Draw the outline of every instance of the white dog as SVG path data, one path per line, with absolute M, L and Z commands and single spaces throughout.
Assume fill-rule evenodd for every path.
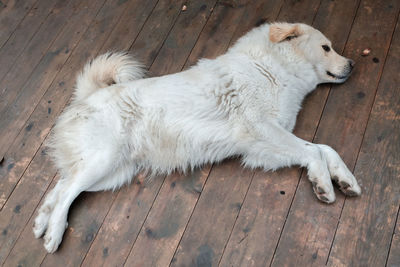
M 67 224 L 67 216 L 70 205 L 81 192 L 115 189 L 128 182 L 139 172 L 148 171 L 152 174 L 168 174 L 175 170 L 186 170 L 212 162 L 217 162 L 235 155 L 241 156 L 243 164 L 248 167 L 275 170 L 282 167 L 296 165 L 306 167 L 317 198 L 326 203 L 334 202 L 335 196 L 331 179 L 335 180 L 346 195 L 359 195 L 361 190 L 355 178 L 335 151 L 328 146 L 310 143 L 291 134 L 304 97 L 322 83 L 342 83 L 348 78 L 355 62 L 337 54 L 332 48 L 330 41 L 316 29 L 303 24 L 273 23 L 266 24 L 254 29 L 241 38 L 224 55 L 212 60 L 204 59 L 188 70 L 178 73 L 159 77 L 143 79 L 144 72 L 139 63 L 122 53 L 108 53 L 98 57 L 86 65 L 78 78 L 73 101 L 60 117 L 53 130 L 49 144 L 51 154 L 60 173 L 61 179 L 46 198 L 35 221 L 34 233 L 37 238 L 45 234 L 45 247 L 49 253 L 56 251 L 60 243 Z

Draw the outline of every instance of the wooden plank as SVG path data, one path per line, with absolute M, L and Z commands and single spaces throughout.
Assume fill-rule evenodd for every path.
M 209 167 L 202 170 L 198 170 L 194 172 L 188 177 L 176 174 L 167 177 L 147 218 L 145 223 L 140 232 L 130 254 L 125 263 L 126 266 L 167 266 L 171 260 L 176 247 L 188 221 L 190 215 L 205 182 L 211 169 Z
M 0 100 L 0 158 L 5 154 L 14 139 L 21 129 L 25 117 L 31 115 L 27 110 L 34 108 L 35 94 L 41 95 L 39 93 L 46 89 L 54 74 L 62 63 L 70 55 L 70 51 L 80 34 L 76 34 L 69 36 L 72 39 L 68 42 L 59 38 L 60 32 L 64 31 L 64 27 L 71 15 L 84 11 L 73 9 L 74 5 L 79 5 L 79 1 L 61 1 L 58 5 L 58 9 L 50 15 L 42 26 L 29 43 L 22 54 L 18 58 L 8 73 L 1 82 L 0 85 L 3 89 Z M 43 90 L 34 90 L 36 86 Z M 63 40 L 63 44 L 57 43 Z
M 82 36 L 85 30 L 101 6 L 104 2 L 104 0 L 90 2 L 90 3 L 74 0 L 71 5 L 81 3 L 72 15 L 60 34 L 45 55 L 32 75 L 29 79 L 14 105 L 0 119 L 0 123 L 1 127 L 0 131 L 4 133 L 0 140 L 0 151 L 6 151 L 12 145 L 17 134 L 25 134 L 32 139 L 36 138 L 35 142 L 41 144 L 53 122 L 42 132 L 43 128 L 39 128 L 31 122 L 26 125 L 25 120 L 30 117 L 31 111 L 35 106 L 31 98 L 34 96 L 38 99 L 42 93 L 46 90 L 53 81 L 54 77 L 58 72 L 68 58 Z M 6 155 L 3 165 L 0 169 L 1 177 L 8 177 L 0 180 L 0 208 L 2 208 L 5 202 L 17 183 L 21 175 L 39 146 L 25 146 L 26 142 L 16 144 L 22 147 L 22 151 L 10 150 Z M 49 106 L 45 109 L 44 117 L 38 119 L 42 121 L 47 116 L 51 116 L 51 103 L 45 103 Z M 13 69 L 13 75 L 16 79 L 13 81 L 10 80 L 10 84 L 19 84 L 17 77 L 19 76 L 18 69 Z M 66 81 L 58 81 L 59 90 L 64 90 Z M 26 150 L 32 150 L 31 154 L 20 153 Z M 19 153 L 19 158 L 12 157 Z M 69 4 L 65 13 L 71 8 Z M 73 81 L 75 83 L 75 71 Z M 44 132 L 44 136 L 38 138 Z M 19 131 L 20 127 L 25 130 Z M 36 132 L 36 136 L 31 134 Z M 37 45 L 40 45 L 39 39 Z M 16 119 L 14 122 L 12 118 Z
M 31 9 L 38 0 L 27 0 L 25 1 L 11 1 L 4 3 L 0 6 L 1 13 L 0 14 L 0 48 L 6 43 L 10 36 L 15 30 L 23 19 Z
M 0 237 L 0 264 L 3 264 L 7 256 L 14 245 L 17 239 L 33 212 L 35 207 L 36 206 L 51 180 L 54 176 L 55 170 L 51 167 L 50 162 L 45 155 L 44 149 L 41 149 L 34 158 L 20 183 L 16 188 L 14 192 L 10 197 L 0 214 L 0 230 L 2 234 Z
M 147 215 L 163 182 L 165 177 L 155 177 L 152 182 L 146 181 L 145 176 L 136 178 L 134 183 L 128 187 L 122 188 L 119 193 L 102 225 L 81 266 L 122 266 L 127 258 L 132 246 L 136 239 Z M 98 209 L 98 206 L 92 209 Z
M 49 14 L 54 12 L 58 13 L 61 6 L 62 1 L 57 1 L 47 0 L 45 1 L 38 1 L 29 12 L 16 29 L 0 50 L 0 80 L 2 80 L 7 72 L 9 71 L 18 57 L 24 49 L 31 39 L 47 18 Z M 0 93 L 0 97 L 3 98 L 4 88 Z
M 397 221 L 395 230 L 393 234 L 391 244 L 390 251 L 388 257 L 386 266 L 391 267 L 395 267 L 400 266 L 400 220 L 399 216 L 400 206 L 398 212 L 397 217 Z
M 260 171 L 256 172 L 239 216 L 232 233 L 221 261 L 222 266 L 239 264 L 245 266 L 269 265 L 271 261 L 282 230 L 297 186 L 300 170 L 292 168 L 281 170 L 275 173 L 264 173 Z M 346 40 L 351 28 L 351 24 L 357 9 L 358 3 L 350 0 L 339 2 L 322 2 L 312 26 L 321 30 L 332 42 L 338 52 L 343 51 Z M 311 141 L 317 128 L 318 124 L 330 88 L 329 84 L 317 88 L 306 100 L 297 122 L 295 134 L 300 137 Z
M 242 168 L 237 160 L 228 160 L 222 165 L 214 166 L 212 170 L 202 193 L 182 238 L 171 262 L 171 266 L 216 266 L 221 256 L 225 242 L 224 237 L 227 238 L 232 228 L 235 219 L 241 207 L 242 201 L 246 193 L 252 177 L 252 171 Z
M 151 73 L 160 74 L 164 74 L 173 73 L 181 70 L 196 42 L 199 35 L 207 21 L 212 9 L 215 6 L 216 0 L 203 0 L 202 2 L 198 1 L 186 2 L 187 10 L 181 13 L 173 28 L 164 43 L 157 57 L 152 64 L 150 71 Z
M 272 1 L 250 1 L 248 2 L 243 15 L 240 22 L 240 27 L 237 28 L 231 40 L 230 44 L 234 43 L 238 39 L 250 30 L 255 27 L 263 23 L 268 22 L 272 22 L 276 20 L 279 13 L 282 8 L 284 1 L 278 0 L 274 0 Z
M 164 42 L 171 30 L 181 12 L 181 8 L 186 1 L 182 0 L 178 1 L 170 0 L 168 1 L 161 1 L 154 10 L 147 22 L 144 26 L 143 29 L 135 41 L 130 48 L 130 51 L 132 51 L 144 65 L 148 70 L 157 56 Z M 155 73 L 154 71 L 153 75 L 161 75 L 164 73 Z
M 24 86 L 35 68 L 43 58 L 43 57 L 59 34 L 70 16 L 73 12 L 73 7 L 76 2 L 74 1 L 59 1 L 54 11 L 46 19 L 38 31 L 29 42 L 20 56 L 15 59 L 8 57 L 8 56 L 1 60 L 8 60 L 6 64 L 0 68 L 0 76 L 2 78 L 0 85 L 3 88 L 1 93 L 0 104 L 0 114 L 2 114 L 2 119 L 0 122 L 3 128 L 6 127 L 3 120 L 7 117 L 7 113 L 10 111 L 10 107 L 17 97 L 20 92 L 24 90 Z M 5 53 L 12 52 L 6 50 Z M 0 151 L 5 151 L 2 148 Z M 3 136 L 0 140 L 3 140 Z
M 209 19 L 184 66 L 184 70 L 193 65 L 200 59 L 206 57 L 211 59 L 223 54 L 227 50 L 232 37 L 236 30 L 246 9 L 247 0 L 243 0 L 231 3 L 227 2 L 217 2 L 216 6 L 213 8 L 213 12 Z
M 390 247 L 400 204 L 400 98 L 398 97 L 400 80 L 398 73 L 400 66 L 400 23 L 399 21 L 385 64 L 375 100 L 356 165 L 355 170 L 356 177 L 362 177 L 364 193 L 358 201 L 346 201 L 342 213 L 329 258 L 328 265 L 333 266 L 385 266 Z
M 400 3 L 393 1 L 389 1 L 384 4 L 374 1 L 362 1 L 345 49 L 345 56 L 355 59 L 358 63 L 355 73 L 346 83 L 331 91 L 314 141 L 318 143 L 325 143 L 332 146 L 343 158 L 349 168 L 353 168 L 360 146 L 382 69 L 382 63 L 387 53 L 398 12 Z M 311 191 L 311 186 L 304 174 L 298 188 L 272 263 L 273 266 L 283 266 L 296 264 L 309 266 L 313 265 L 318 266 L 326 263 L 344 201 L 344 196 L 338 192 L 335 204 L 328 206 L 317 201 Z M 362 51 L 368 45 L 373 51 L 369 57 L 361 57 Z M 353 198 L 346 201 L 359 203 L 359 198 Z M 287 257 L 288 253 L 292 257 Z

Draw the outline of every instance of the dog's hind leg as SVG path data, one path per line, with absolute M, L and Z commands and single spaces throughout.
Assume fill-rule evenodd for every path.
M 35 219 L 33 230 L 35 237 L 38 238 L 42 236 L 46 230 L 47 228 L 49 219 L 52 212 L 57 202 L 59 193 L 62 188 L 62 183 L 58 182 L 54 188 L 50 191 L 46 197 L 44 202 L 40 208 L 37 216 Z
M 138 172 L 138 168 L 133 164 L 125 164 L 121 166 L 111 174 L 105 177 L 94 184 L 86 190 L 91 192 L 98 191 L 109 190 L 113 190 L 117 189 L 123 185 L 129 183 L 135 177 Z
M 76 176 L 72 179 L 63 179 L 58 182 L 61 189 L 57 192 L 58 194 L 57 201 L 50 216 L 48 223 L 48 227 L 45 234 L 44 238 L 45 242 L 44 245 L 46 249 L 50 254 L 56 251 L 60 243 L 61 243 L 63 234 L 67 226 L 67 217 L 69 208 L 73 201 L 81 192 L 85 191 L 85 185 L 81 183 L 78 179 L 83 177 Z
M 45 230 L 45 235 L 44 237 L 46 250 L 50 253 L 54 252 L 58 247 L 60 243 L 67 224 L 67 217 L 70 206 L 76 197 L 82 192 L 87 190 L 105 177 L 112 175 L 116 167 L 114 162 L 110 162 L 109 158 L 115 158 L 108 153 L 99 153 L 94 155 L 85 157 L 88 160 L 83 160 L 76 164 L 71 170 L 70 174 L 64 176 L 60 179 L 55 187 L 49 194 L 40 210 L 37 218 L 38 226 L 35 223 L 34 231 L 36 236 L 40 236 Z M 42 213 L 43 210 L 47 213 Z

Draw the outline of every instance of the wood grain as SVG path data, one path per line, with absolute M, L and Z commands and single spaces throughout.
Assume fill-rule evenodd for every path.
M 391 243 L 390 249 L 387 261 L 387 266 L 389 267 L 393 267 L 400 266 L 400 223 L 399 216 L 400 206 L 398 212 L 397 217 L 397 221 L 396 225 L 395 230 L 393 233 Z
M 33 0 L 19 1 L 13 0 L 15 1 L 10 1 L 3 3 L 0 7 L 1 12 L 0 15 L 0 48 L 6 43 L 10 36 L 15 30 L 31 9 L 38 0 Z
M 329 266 L 347 266 L 351 265 L 370 266 L 384 266 L 390 246 L 400 204 L 400 97 L 393 97 L 398 94 L 400 79 L 398 72 L 400 68 L 400 22 L 397 27 L 384 68 L 384 72 L 380 82 L 355 169 L 355 176 L 361 178 L 364 191 L 362 196 L 356 201 L 346 201 L 341 215 L 329 259 Z M 392 253 L 397 250 L 393 248 Z
M 21 53 L 23 52 L 27 45 L 36 34 L 42 25 L 46 20 L 51 13 L 56 12 L 60 9 L 60 5 L 66 5 L 68 1 L 56 1 L 48 0 L 46 1 L 38 1 L 20 23 L 12 34 L 1 48 L 0 51 L 0 80 L 2 80 L 6 74 L 10 69 Z M 7 88 L 3 88 L 0 93 L 0 97 L 3 98 L 3 95 Z M 31 54 L 31 57 L 35 57 L 35 56 Z
M 45 89 L 45 83 L 51 81 L 51 76 L 56 69 L 58 63 L 57 60 L 61 60 L 70 54 L 63 51 L 69 46 L 55 48 L 53 44 L 64 27 L 71 14 L 78 12 L 76 9 L 79 5 L 79 1 L 74 0 L 72 1 L 61 1 L 42 25 L 39 30 L 29 42 L 20 56 L 14 61 L 1 68 L 9 69 L 7 76 L 5 69 L 4 71 L 0 85 L 2 89 L 0 101 L 0 131 L 0 157 L 4 156 L 10 144 L 21 129 L 20 121 L 17 120 L 18 116 L 29 115 L 18 107 L 34 108 L 31 103 L 32 97 L 36 92 L 40 94 L 40 90 L 34 90 L 37 86 L 41 86 Z M 73 40 L 74 40 L 73 36 L 68 36 Z M 3 60 L 7 60 L 6 56 Z M 48 75 L 40 75 L 44 73 Z M 51 72 L 47 67 L 50 67 Z

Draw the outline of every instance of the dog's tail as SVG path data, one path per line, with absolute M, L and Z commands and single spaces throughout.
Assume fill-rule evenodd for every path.
M 127 53 L 119 52 L 109 52 L 101 55 L 87 63 L 77 78 L 76 88 L 74 94 L 74 100 L 77 101 L 84 99 L 97 90 L 111 85 L 134 80 L 139 79 L 144 77 L 145 72 L 140 63 L 130 57 Z

